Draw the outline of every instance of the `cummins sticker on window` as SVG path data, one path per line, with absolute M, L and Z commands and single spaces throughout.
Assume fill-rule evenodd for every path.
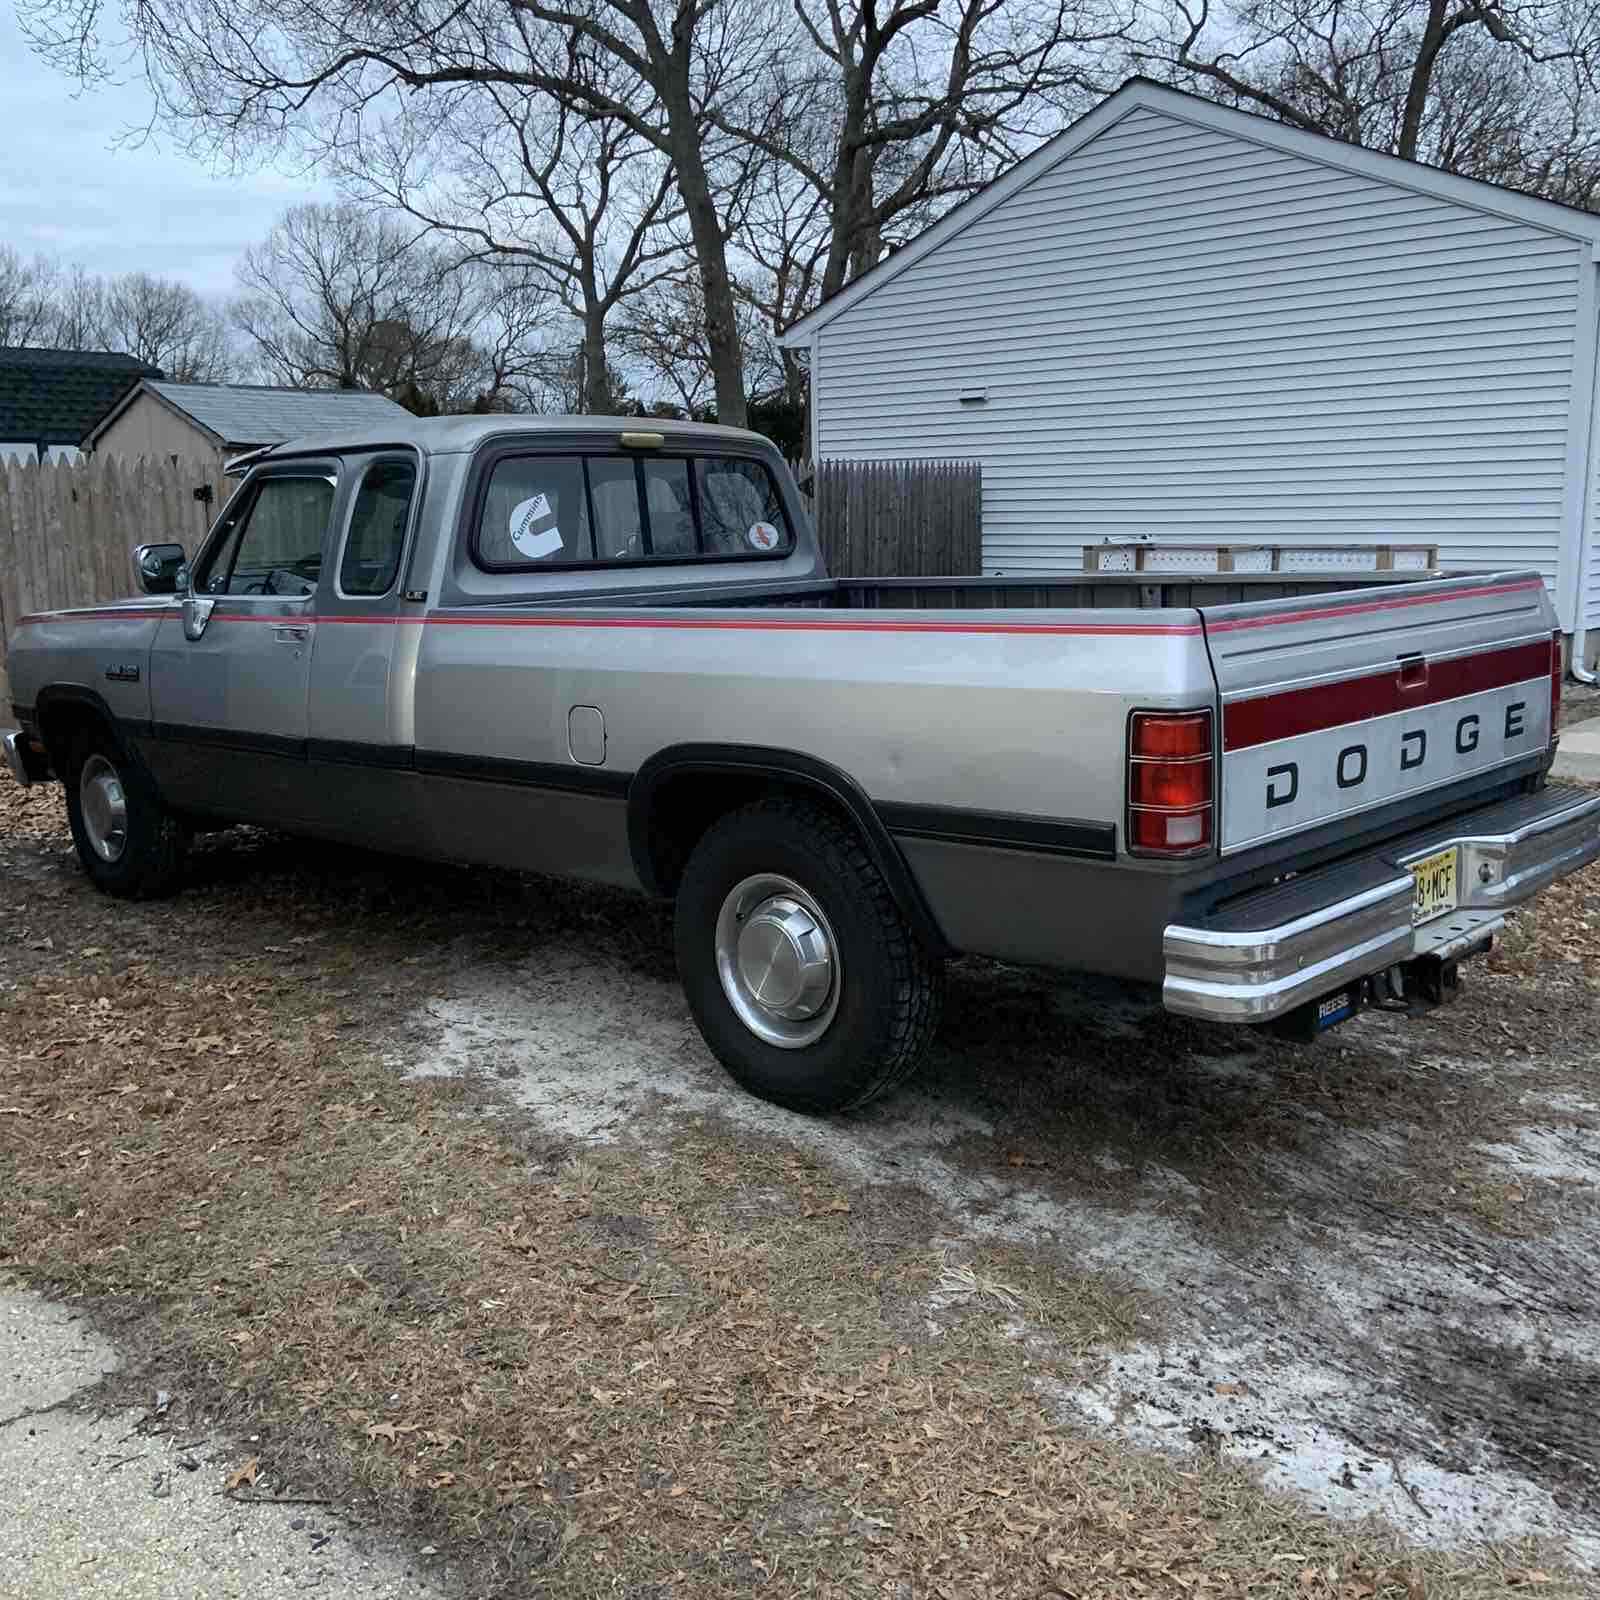
M 563 549 L 563 541 L 547 496 L 541 493 L 517 503 L 510 514 L 509 531 L 511 542 L 522 555 L 531 560 L 545 559 Z

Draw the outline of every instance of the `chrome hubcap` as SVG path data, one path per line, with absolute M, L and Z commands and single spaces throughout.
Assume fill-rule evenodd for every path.
M 125 851 L 127 840 L 127 806 L 122 782 L 114 766 L 102 755 L 94 754 L 84 763 L 80 778 L 80 804 L 84 828 L 92 847 L 100 858 L 108 863 L 117 861 Z
M 797 883 L 775 874 L 760 874 L 743 880 L 728 894 L 719 913 L 715 934 L 716 965 L 724 994 L 744 1025 L 766 1042 L 781 1048 L 803 1048 L 823 1036 L 837 1011 L 841 976 L 833 933 L 817 902 Z

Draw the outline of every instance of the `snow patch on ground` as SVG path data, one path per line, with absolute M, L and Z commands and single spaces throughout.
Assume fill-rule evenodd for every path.
M 990 1170 L 954 1145 L 996 1133 L 983 1116 L 912 1088 L 850 1120 L 819 1122 L 758 1102 L 734 1088 L 701 1042 L 675 985 L 590 956 L 562 964 L 547 952 L 539 964 L 466 972 L 455 994 L 431 1002 L 417 1015 L 415 1072 L 493 1077 L 552 1132 L 581 1143 L 646 1132 L 662 1112 L 708 1115 L 809 1151 L 860 1184 L 912 1184 L 935 1202 L 964 1236 L 1059 1245 L 1084 1266 L 1135 1284 L 1155 1301 L 1161 1337 L 1109 1355 L 1091 1379 L 1049 1390 L 1064 1413 L 1103 1431 L 1165 1449 L 1203 1448 L 1258 1467 L 1265 1480 L 1341 1517 L 1378 1513 L 1416 1539 L 1443 1545 L 1531 1534 L 1560 1538 L 1578 1564 L 1600 1568 L 1600 1524 L 1563 1511 L 1541 1485 L 1506 1469 L 1485 1439 L 1441 1435 L 1430 1417 L 1405 1414 L 1405 1397 L 1384 1391 L 1383 1350 L 1489 1331 L 1496 1344 L 1600 1360 L 1593 1341 L 1552 1330 L 1508 1303 L 1471 1263 L 1436 1255 L 1428 1241 L 1387 1238 L 1382 1249 L 1286 1212 L 1274 1241 L 1244 1261 L 1230 1259 L 1205 1211 L 1205 1192 L 1179 1173 L 1145 1163 L 1133 1200 L 1049 1193 L 1004 1166 Z M 1552 1129 L 1529 1129 L 1516 1147 L 1489 1151 L 1533 1175 L 1596 1181 L 1595 1157 Z M 1334 1137 L 1320 1164 L 1380 1174 L 1391 1155 L 1383 1136 Z M 1194 1060 L 1194 1072 L 1258 1076 L 1243 1056 Z M 1373 1448 L 1373 1435 L 1394 1429 L 1397 1412 L 1418 1450 Z M 1288 1165 L 1282 1182 L 1314 1191 L 1321 1178 Z M 1483 1071 L 1482 1063 L 1450 1061 L 1450 1070 Z M 975 1292 L 952 1277 L 942 1294 Z M 1121 1167 L 1109 1154 L 1094 1161 L 1100 1172 Z
M 1333 1370 L 1308 1363 L 1280 1364 L 1263 1379 L 1256 1349 L 1249 1342 L 1236 1346 L 1196 1344 L 1180 1360 L 1150 1345 L 1112 1356 L 1102 1382 L 1084 1386 L 1052 1385 L 1048 1391 L 1062 1406 L 1108 1432 L 1163 1451 L 1193 1446 L 1257 1468 L 1267 1486 L 1287 1491 L 1327 1514 L 1347 1518 L 1376 1513 L 1417 1541 L 1444 1545 L 1536 1535 L 1565 1536 L 1574 1561 L 1590 1567 L 1600 1564 L 1600 1530 L 1577 1532 L 1546 1490 L 1498 1468 L 1486 1450 L 1477 1448 L 1463 1470 L 1449 1471 L 1414 1455 L 1375 1452 L 1330 1423 L 1347 1410 L 1347 1380 Z
M 1519 1130 L 1515 1143 L 1485 1144 L 1478 1147 L 1480 1152 L 1509 1170 L 1511 1176 L 1590 1188 L 1600 1186 L 1600 1137 L 1592 1128 L 1578 1125 L 1529 1127 Z

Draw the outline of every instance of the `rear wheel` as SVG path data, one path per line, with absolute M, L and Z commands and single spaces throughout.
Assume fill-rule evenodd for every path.
M 75 738 L 63 771 L 69 822 L 81 864 L 98 889 L 124 898 L 153 898 L 173 891 L 180 877 L 187 840 L 185 829 L 166 807 L 148 774 L 104 730 L 90 729 Z
M 942 964 L 915 937 L 856 832 L 827 810 L 803 801 L 775 797 L 734 812 L 714 825 L 691 853 L 677 897 L 675 940 L 679 970 L 692 1013 L 710 1048 L 737 1081 L 760 1097 L 805 1113 L 829 1113 L 862 1105 L 893 1088 L 917 1066 L 935 1029 L 942 990 Z

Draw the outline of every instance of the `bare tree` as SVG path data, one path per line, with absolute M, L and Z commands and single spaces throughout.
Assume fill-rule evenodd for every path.
M 1581 165 L 1592 170 L 1595 139 L 1592 105 L 1600 63 L 1600 11 L 1582 0 L 1249 0 L 1225 8 L 1203 0 L 1166 0 L 1147 17 L 1133 55 L 1139 65 L 1225 102 L 1263 111 L 1292 125 L 1473 175 L 1558 191 L 1593 183 L 1575 178 L 1564 157 L 1581 146 Z
M 754 71 L 790 48 L 791 15 L 771 0 L 426 0 L 372 6 L 368 0 L 328 0 L 285 7 L 280 0 L 142 0 L 122 8 L 113 50 L 123 46 L 142 64 L 165 121 L 187 132 L 192 144 L 242 151 L 303 127 L 319 106 L 337 118 L 373 104 L 384 96 L 476 83 L 524 90 L 570 103 L 591 116 L 613 118 L 670 162 L 698 272 L 720 417 L 735 424 L 745 418 L 735 296 L 727 256 L 727 233 L 704 136 L 718 105 L 741 94 Z M 88 82 L 108 70 L 100 33 L 113 34 L 102 0 L 23 0 L 22 17 L 36 49 Z M 576 79 L 568 72 L 568 44 L 576 36 L 626 80 L 621 93 L 609 74 Z
M 28 259 L 10 245 L 0 244 L 0 346 L 44 345 L 52 338 L 55 318 L 53 299 L 58 272 L 53 262 L 41 255 Z
M 832 232 L 832 219 L 825 194 L 801 178 L 789 164 L 766 158 L 750 171 L 734 241 L 754 267 L 742 279 L 744 295 L 760 316 L 772 341 L 817 303 Z M 804 407 L 808 377 L 793 351 L 773 345 L 777 366 L 776 379 L 791 406 Z M 753 396 L 761 392 L 752 384 Z
M 234 321 L 272 380 L 302 386 L 372 389 L 429 409 L 469 409 L 480 394 L 493 394 L 508 387 L 518 355 L 515 345 L 527 337 L 530 302 L 438 249 L 419 242 L 401 223 L 348 204 L 299 206 L 288 211 L 262 244 L 246 251 L 236 270 L 242 293 L 233 310 Z M 492 326 L 489 346 L 477 340 L 486 323 Z M 514 338 L 497 338 L 494 326 L 514 331 Z
M 52 314 L 49 337 L 51 343 L 60 348 L 84 350 L 105 349 L 102 339 L 105 322 L 106 289 L 104 280 L 75 264 L 57 276 L 51 299 Z
M 221 313 L 187 285 L 136 271 L 106 282 L 96 339 L 97 347 L 124 352 L 163 370 L 169 379 L 180 382 L 224 382 L 233 376 L 233 360 L 227 323 Z
M 10 246 L 0 246 L 0 344 L 47 344 L 62 348 L 124 353 L 159 368 L 176 381 L 221 382 L 230 376 L 232 360 L 228 330 L 222 314 L 187 284 L 136 272 L 105 280 L 76 265 L 64 270 L 44 255 L 26 261 Z
M 800 268 L 824 298 L 876 264 L 888 245 L 919 230 L 950 201 L 975 190 L 1060 124 L 1064 113 L 1083 104 L 1106 48 L 1121 36 L 1125 23 L 1105 0 L 793 0 L 808 48 L 803 54 L 771 61 L 756 92 L 714 114 L 718 126 L 787 168 L 816 199 L 827 224 L 817 268 Z M 800 260 L 791 255 L 788 262 L 792 293 Z M 796 197 L 785 199 L 784 215 L 793 220 Z
M 556 367 L 582 378 L 573 397 L 573 409 L 599 413 L 616 408 L 620 393 L 607 356 L 606 323 L 620 303 L 684 267 L 684 242 L 672 226 L 679 220 L 670 167 L 653 146 L 616 118 L 588 115 L 575 103 L 518 85 L 474 84 L 437 92 L 428 103 L 348 140 L 339 153 L 342 176 L 351 191 L 402 211 L 428 229 L 452 237 L 467 259 L 514 270 L 524 283 L 539 282 L 580 323 L 580 350 L 560 353 Z M 573 79 L 622 75 L 576 36 L 567 45 Z
M 620 316 L 616 345 L 649 394 L 670 396 L 673 405 L 687 415 L 705 415 L 716 403 L 715 368 L 705 331 L 707 323 L 700 301 L 701 285 L 697 276 L 688 273 L 659 282 L 649 290 L 630 299 Z M 777 384 L 779 375 L 773 342 L 752 296 L 736 283 L 737 331 L 741 366 L 754 396 Z

